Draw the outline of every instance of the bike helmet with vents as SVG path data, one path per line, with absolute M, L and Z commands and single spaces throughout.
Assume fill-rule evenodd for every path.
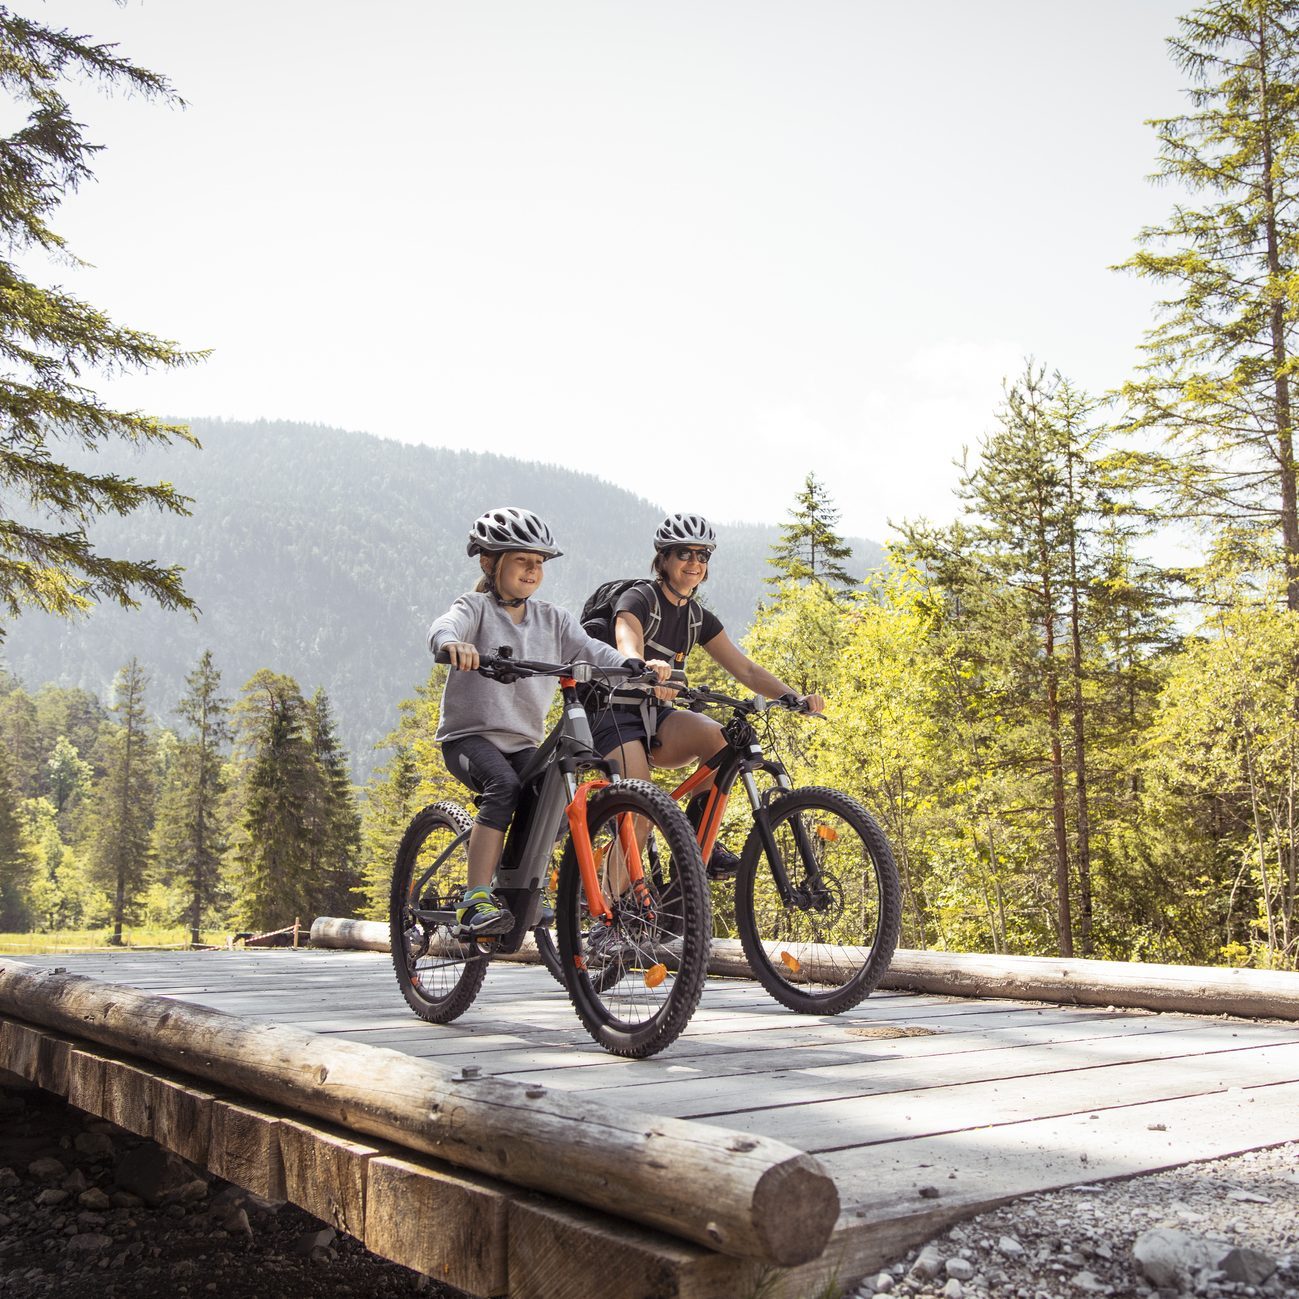
M 691 513 L 676 513 L 665 518 L 655 533 L 654 546 L 658 552 L 680 545 L 705 547 L 711 552 L 716 548 L 716 538 L 712 526 L 702 515 Z
M 466 553 L 470 556 L 480 553 L 501 553 L 509 551 L 525 551 L 539 553 L 549 560 L 562 555 L 547 524 L 531 511 L 517 507 L 499 507 L 488 511 L 479 517 L 471 527 Z

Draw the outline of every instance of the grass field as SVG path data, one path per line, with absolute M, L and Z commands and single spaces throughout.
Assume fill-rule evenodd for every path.
M 26 954 L 70 952 L 111 948 L 112 929 L 61 931 L 46 933 L 0 933 L 0 953 L 19 956 Z M 125 927 L 122 948 L 183 949 L 190 947 L 188 927 L 178 926 L 169 928 Z M 226 931 L 203 932 L 203 943 L 224 948 L 228 935 Z

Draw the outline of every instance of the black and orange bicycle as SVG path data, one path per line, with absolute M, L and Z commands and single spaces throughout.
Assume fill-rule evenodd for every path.
M 674 800 L 688 799 L 713 779 L 697 831 L 703 861 L 710 860 L 730 795 L 739 780 L 751 806 L 751 826 L 744 841 L 734 885 L 736 924 L 746 959 L 756 978 L 779 1003 L 801 1013 L 836 1014 L 855 1006 L 875 989 L 893 957 L 900 933 L 901 893 L 897 868 L 888 839 L 865 807 L 846 793 L 822 786 L 794 787 L 783 762 L 767 754 L 754 723 L 778 708 L 807 714 L 806 704 L 793 699 L 735 698 L 714 690 L 681 686 L 674 703 L 696 709 L 727 707 L 732 713 L 722 730 L 725 746 L 672 791 Z
M 662 1050 L 680 1035 L 698 1004 L 707 974 L 712 929 L 711 906 L 697 841 L 680 807 L 647 781 L 622 780 L 592 747 L 589 723 L 575 691 L 579 682 L 605 692 L 634 679 L 626 670 L 519 660 L 502 654 L 481 656 L 478 672 L 504 682 L 540 675 L 559 677 L 563 706 L 558 720 L 522 775 L 524 790 L 492 885 L 517 921 L 512 932 L 497 938 L 475 938 L 461 931 L 455 912 L 467 885 L 469 814 L 452 800 L 432 804 L 414 816 L 397 851 L 390 901 L 390 940 L 397 981 L 409 1006 L 424 1019 L 445 1024 L 463 1014 L 476 998 L 493 955 L 517 951 L 532 931 L 561 979 L 580 1020 L 601 1046 L 620 1055 L 643 1058 Z M 548 890 L 552 883 L 558 960 L 550 947 Z

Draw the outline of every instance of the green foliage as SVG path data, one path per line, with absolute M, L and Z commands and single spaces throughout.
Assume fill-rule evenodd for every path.
M 843 561 L 852 558 L 852 549 L 835 530 L 839 515 L 826 488 L 809 472 L 790 512 L 789 522 L 780 526 L 780 542 L 773 545 L 768 563 L 777 571 L 766 579 L 769 585 L 780 587 L 792 583 L 812 582 L 828 586 L 852 587 L 856 581 L 843 567 Z
M 152 766 L 153 735 L 144 700 L 148 678 L 134 658 L 119 671 L 115 684 L 116 699 L 112 710 L 119 722 L 108 735 L 105 773 L 95 787 L 95 809 L 91 822 L 90 868 L 97 883 L 109 890 L 113 899 L 114 941 L 118 941 L 133 899 L 143 882 L 150 862 L 150 839 L 153 820 L 155 787 Z
M 1169 509 L 1178 517 L 1191 516 L 1214 530 L 1229 525 L 1252 550 L 1255 564 L 1284 571 L 1288 607 L 1299 610 L 1299 551 L 1291 378 L 1299 303 L 1299 245 L 1293 220 L 1299 185 L 1299 24 L 1291 0 L 1225 0 L 1198 9 L 1179 21 L 1180 33 L 1169 43 L 1174 57 L 1191 81 L 1191 112 L 1153 122 L 1160 144 L 1158 177 L 1202 197 L 1202 207 L 1179 204 L 1167 224 L 1141 231 L 1142 249 L 1124 265 L 1168 291 L 1163 318 L 1147 337 L 1144 373 L 1125 388 L 1136 429 L 1153 431 L 1166 441 L 1163 449 L 1130 451 L 1127 465 L 1162 488 Z
M 178 103 L 166 80 L 117 56 L 113 49 L 0 9 L 0 84 L 23 125 L 0 140 L 0 231 L 8 256 L 0 260 L 0 475 L 9 496 L 24 499 L 33 517 L 0 519 L 0 604 L 14 617 L 26 606 L 64 616 L 84 610 L 102 599 L 133 608 L 142 592 L 167 609 L 192 608 L 178 569 L 147 560 L 114 559 L 97 551 L 85 529 L 103 515 L 126 515 L 145 507 L 184 515 L 187 501 L 169 483 L 143 484 L 117 473 L 75 468 L 55 458 L 53 447 L 62 441 L 90 451 L 109 441 L 168 444 L 178 437 L 193 441 L 183 427 L 107 406 L 86 383 L 88 373 L 183 366 L 197 358 L 156 337 L 114 324 L 103 312 L 59 289 L 41 287 L 21 269 L 37 253 L 68 261 L 71 255 L 48 221 L 66 194 L 91 177 L 90 161 L 98 147 L 87 141 L 62 92 L 68 82 L 84 78 L 149 98 Z
M 225 808 L 226 780 L 222 754 L 230 738 L 227 701 L 220 694 L 221 678 L 210 651 L 205 651 L 187 681 L 187 689 L 175 709 L 189 729 L 163 782 L 154 832 L 154 853 L 161 869 L 161 880 L 184 900 L 166 920 L 170 922 L 183 912 L 189 916 L 191 941 L 197 944 L 202 927 L 222 901 L 220 868 L 229 833 Z

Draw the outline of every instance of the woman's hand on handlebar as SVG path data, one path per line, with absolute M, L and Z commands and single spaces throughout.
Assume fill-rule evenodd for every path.
M 667 682 L 672 674 L 672 666 L 665 661 L 656 659 L 647 661 L 646 668 L 661 682 Z M 676 689 L 663 685 L 659 685 L 653 689 L 653 694 L 656 699 L 665 702 L 673 700 L 678 693 Z
M 454 670 L 465 671 L 477 670 L 480 665 L 480 658 L 478 648 L 469 642 L 449 642 L 443 648 L 450 664 Z
M 791 691 L 780 696 L 778 702 L 793 711 L 798 711 L 813 714 L 819 714 L 823 712 L 825 705 L 824 697 L 816 693 L 800 696 Z

